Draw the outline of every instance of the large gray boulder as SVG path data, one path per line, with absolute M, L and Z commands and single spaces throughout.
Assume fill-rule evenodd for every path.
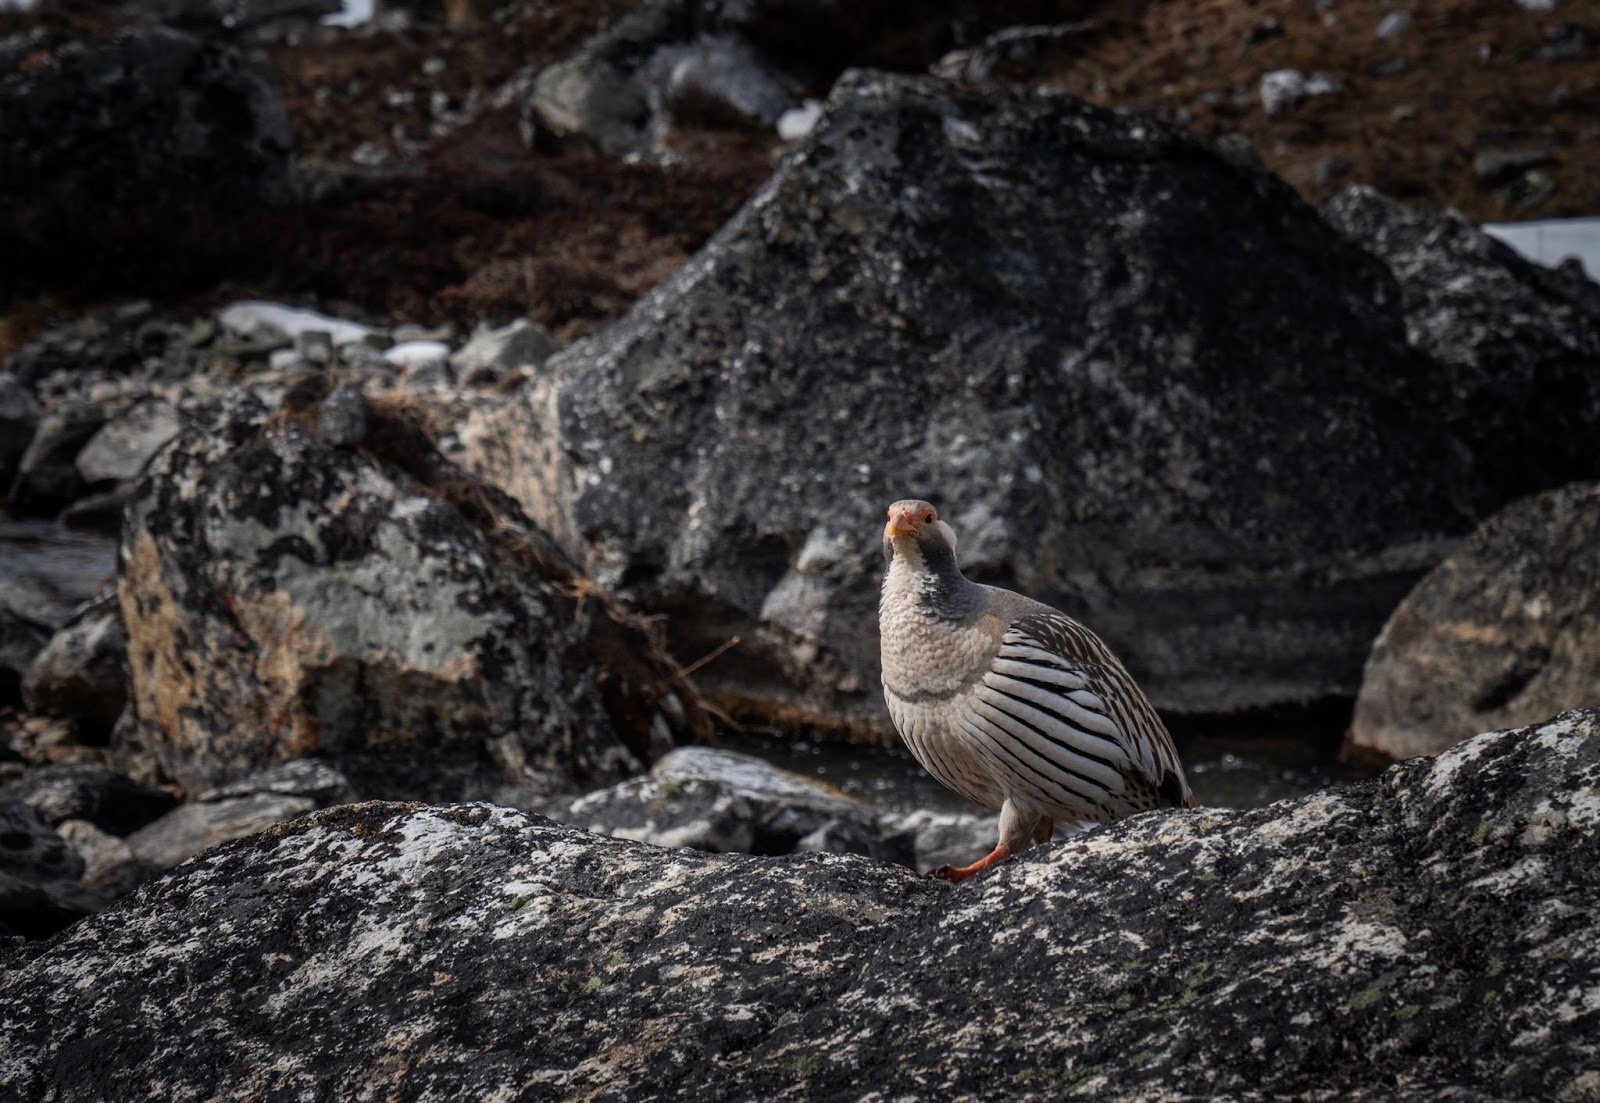
M 1322 206 L 1329 223 L 1388 264 L 1402 291 L 1402 306 L 1411 343 L 1439 364 L 1450 382 L 1427 417 L 1455 426 L 1471 442 L 1499 442 L 1499 447 L 1474 449 L 1475 481 L 1503 500 L 1550 487 L 1573 477 L 1600 478 L 1600 452 L 1593 443 L 1600 420 L 1600 287 L 1578 272 L 1532 264 L 1452 210 L 1441 213 L 1413 210 L 1364 186 L 1352 186 Z
M 666 613 L 682 656 L 695 658 L 739 634 L 744 643 L 698 675 L 732 710 L 758 716 L 886 728 L 877 688 L 876 593 L 884 506 L 908 495 L 934 499 L 961 536 L 961 558 L 977 577 L 1019 587 L 1085 618 L 1119 650 L 1160 707 L 1211 712 L 1353 694 L 1370 640 L 1410 583 L 1499 499 L 1470 461 L 1505 442 L 1430 417 L 1450 376 L 1407 348 L 1397 288 L 1379 263 L 1335 232 L 1284 185 L 1152 120 L 1093 107 L 1063 94 L 856 74 L 842 79 L 813 137 L 684 270 L 608 330 L 555 356 L 506 409 L 484 418 L 466 434 L 478 468 L 511 493 L 600 579 L 651 610 Z
M 1576 484 L 1520 501 L 1495 516 L 1417 585 L 1390 617 L 1369 655 L 1345 748 L 1350 755 L 1397 758 L 1436 753 L 1483 728 L 1520 725 L 1574 707 L 1600 705 L 1600 484 Z
M 469 478 L 438 455 L 402 403 L 367 410 L 369 432 L 360 449 L 339 447 L 316 435 L 313 405 L 271 416 L 253 398 L 237 395 L 224 402 L 212 422 L 185 433 L 156 459 L 127 515 L 119 588 L 139 737 L 174 778 L 194 791 L 280 761 L 316 754 L 328 757 L 364 795 L 460 797 L 557 792 L 616 781 L 635 772 L 702 722 L 691 697 L 637 622 L 624 618 L 503 498 Z
M 624 1099 L 1093 1099 L 1588 1100 L 1600 1089 L 1600 923 L 1600 714 L 1590 710 L 1526 730 L 1482 735 L 1434 760 L 1401 764 L 1379 779 L 1248 812 L 1211 810 L 1152 813 L 1040 849 L 959 887 L 858 857 L 758 858 L 672 851 L 588 835 L 502 808 L 359 805 L 319 814 L 211 852 L 12 964 L 0 985 L 8 1048 L 0 1072 L 18 1099 L 379 1097 L 398 1101 L 509 1097 Z

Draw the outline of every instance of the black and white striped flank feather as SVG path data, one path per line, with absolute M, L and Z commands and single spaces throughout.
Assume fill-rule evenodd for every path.
M 946 786 L 1001 813 L 1001 843 L 989 862 L 1048 836 L 1052 823 L 1107 822 L 1154 809 L 1195 804 L 1173 743 L 1157 713 L 1118 659 L 1093 632 L 1059 611 L 1007 590 L 974 584 L 955 565 L 955 535 L 927 502 L 909 501 L 892 505 L 884 539 L 887 568 L 879 612 L 885 698 L 898 731 L 923 766 Z

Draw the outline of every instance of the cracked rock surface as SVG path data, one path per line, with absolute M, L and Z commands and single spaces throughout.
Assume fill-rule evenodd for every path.
M 1600 931 L 1592 920 L 1600 877 L 1600 711 L 1589 709 L 1527 729 L 1482 734 L 1433 759 L 1399 764 L 1379 779 L 1249 811 L 1152 813 L 1031 852 L 964 886 L 948 886 L 866 858 L 826 855 L 766 859 L 662 849 L 589 835 L 502 808 L 364 804 L 318 813 L 208 853 L 50 943 L 17 951 L 0 986 L 8 1039 L 0 1079 L 19 1100 L 352 1098 L 857 1099 L 870 1089 L 887 1098 L 1052 1099 L 1304 1098 L 1593 1099 L 1600 1086 Z

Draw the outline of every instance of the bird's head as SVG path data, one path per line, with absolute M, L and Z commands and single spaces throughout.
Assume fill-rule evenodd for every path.
M 940 519 L 936 509 L 927 501 L 911 499 L 896 502 L 888 508 L 888 518 L 884 532 L 885 549 L 890 558 L 903 558 L 917 565 L 939 570 L 955 567 L 956 535 L 949 525 Z

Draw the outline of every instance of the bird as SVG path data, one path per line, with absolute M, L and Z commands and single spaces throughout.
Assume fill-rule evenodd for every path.
M 992 852 L 968 866 L 939 868 L 931 875 L 958 883 L 1053 835 L 1055 823 L 1106 823 L 1157 808 L 1196 806 L 1173 741 L 1156 711 L 1117 657 L 1091 630 L 1053 607 L 1008 590 L 969 581 L 957 566 L 955 533 L 927 500 L 907 499 L 891 504 L 883 535 L 885 569 L 879 613 L 883 691 L 895 728 L 918 762 L 945 787 L 999 814 L 999 838 Z

